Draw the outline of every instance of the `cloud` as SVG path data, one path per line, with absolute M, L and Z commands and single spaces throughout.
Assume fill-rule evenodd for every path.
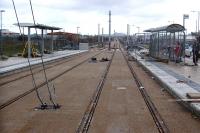
M 0 9 L 10 8 L 8 7 L 10 7 L 9 3 L 11 3 L 11 1 L 9 2 L 6 0 L 1 0 L 0 5 Z
M 135 0 L 124 0 L 126 1 L 118 0 L 78 0 L 69 0 L 67 1 L 63 0 L 59 0 L 55 2 L 54 0 L 48 0 L 48 2 L 47 3 L 43 2 L 39 2 L 39 0 L 36 0 L 32 2 L 36 7 L 40 7 L 44 9 L 46 8 L 50 8 L 53 10 L 71 11 L 82 12 L 95 12 L 102 13 L 105 11 L 111 10 L 117 15 L 125 14 L 123 15 L 129 14 L 135 9 L 143 7 L 149 4 L 150 3 L 157 3 L 162 1 L 160 0 L 139 0 L 141 1 Z
M 119 0 L 55 0 L 50 0 L 43 2 L 40 0 L 32 0 L 35 18 L 37 23 L 42 23 L 44 24 L 58 26 L 63 28 L 67 31 L 76 32 L 76 26 L 81 26 L 80 31 L 83 33 L 88 33 L 97 34 L 97 27 L 98 23 L 108 31 L 108 11 L 111 10 L 112 12 L 112 31 L 115 29 L 120 32 L 126 32 L 126 24 L 136 25 L 144 28 L 155 27 L 164 25 L 169 24 L 168 21 L 174 21 L 178 23 L 182 23 L 182 17 L 183 13 L 188 13 L 192 17 L 186 22 L 186 26 L 191 27 L 190 24 L 194 27 L 191 28 L 194 29 L 195 20 L 196 18 L 195 14 L 190 12 L 192 10 L 199 10 L 198 0 L 183 1 L 184 0 Z M 0 8 L 5 10 L 3 22 L 5 28 L 10 28 L 11 25 L 16 22 L 14 11 L 11 0 L 1 0 L 0 4 Z M 16 7 L 20 22 L 32 22 L 31 10 L 29 4 L 29 0 L 15 0 Z

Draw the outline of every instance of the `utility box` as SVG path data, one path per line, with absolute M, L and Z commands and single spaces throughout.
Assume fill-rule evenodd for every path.
M 89 44 L 87 43 L 80 43 L 79 46 L 79 50 L 89 50 Z

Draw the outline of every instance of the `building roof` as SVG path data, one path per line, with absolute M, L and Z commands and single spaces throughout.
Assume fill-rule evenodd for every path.
M 173 33 L 176 32 L 184 31 L 185 29 L 182 25 L 178 24 L 173 24 L 165 26 L 155 28 L 151 28 L 144 31 L 145 32 L 157 32 L 164 31 Z
M 36 28 L 41 29 L 54 30 L 59 30 L 63 28 L 61 28 L 52 26 L 48 26 L 43 24 L 39 24 L 25 23 L 19 23 L 19 26 L 22 27 Z M 18 26 L 18 23 L 13 24 L 16 26 Z

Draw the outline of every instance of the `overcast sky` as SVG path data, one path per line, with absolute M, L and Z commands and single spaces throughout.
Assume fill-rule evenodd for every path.
M 82 34 L 98 34 L 98 24 L 104 28 L 104 33 L 108 35 L 108 11 L 111 10 L 112 14 L 112 34 L 114 31 L 126 33 L 126 29 L 127 23 L 131 25 L 131 33 L 137 33 L 137 28 L 135 27 L 140 27 L 140 32 L 146 29 L 151 28 L 167 25 L 171 23 L 176 23 L 183 24 L 183 14 L 189 14 L 190 18 L 186 20 L 186 27 L 188 30 L 188 32 L 195 31 L 197 17 L 197 13 L 190 12 L 193 10 L 200 11 L 200 0 L 32 0 L 36 23 L 44 24 L 63 28 L 63 31 L 76 33 L 76 27 L 79 26 L 80 27 L 79 32 Z M 3 28 L 9 29 L 12 31 L 18 31 L 18 29 L 12 24 L 17 22 L 12 4 L 12 0 L 0 0 L 0 9 L 6 10 L 3 14 Z M 31 9 L 29 5 L 29 0 L 15 0 L 16 7 L 20 22 L 26 22 L 33 23 L 31 13 Z

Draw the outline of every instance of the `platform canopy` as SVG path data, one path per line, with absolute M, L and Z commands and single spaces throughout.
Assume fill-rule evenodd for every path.
M 178 24 L 172 24 L 170 25 L 164 26 L 155 28 L 151 28 L 143 31 L 146 32 L 159 32 L 163 31 L 170 32 L 171 33 L 184 31 L 185 29 L 182 25 Z
M 59 30 L 63 28 L 61 28 L 52 26 L 48 26 L 43 24 L 39 24 L 27 23 L 16 23 L 13 25 L 18 26 L 19 26 L 23 28 L 28 28 L 28 58 L 32 57 L 31 56 L 31 45 L 30 47 L 31 43 L 31 28 L 33 28 L 40 29 L 41 31 L 41 36 L 43 40 L 41 46 L 41 52 L 42 56 L 43 56 L 45 48 L 44 43 L 44 38 L 43 34 L 44 35 L 43 31 L 46 30 L 51 30 L 52 33 L 54 29 L 55 30 Z M 53 34 L 51 37 L 51 50 L 53 53 Z
M 63 28 L 61 28 L 52 26 L 48 26 L 43 24 L 39 24 L 27 23 L 19 23 L 19 26 L 22 27 L 36 28 L 40 29 L 53 30 L 59 30 Z M 17 26 L 18 26 L 18 23 L 13 24 Z

